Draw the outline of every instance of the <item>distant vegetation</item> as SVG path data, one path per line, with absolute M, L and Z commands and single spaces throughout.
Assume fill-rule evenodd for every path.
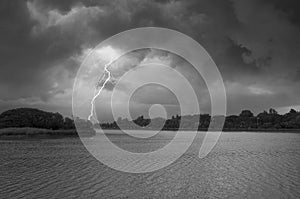
M 37 109 L 29 108 L 19 108 L 6 111 L 0 114 L 0 136 L 9 136 L 16 135 L 20 136 L 49 135 L 59 136 L 61 135 L 65 136 L 78 135 L 75 127 L 74 120 L 68 117 L 64 118 L 61 114 L 57 113 L 48 112 Z M 88 135 L 94 135 L 95 133 L 91 123 L 82 119 L 76 118 L 76 122 L 80 122 L 84 132 Z
M 300 129 L 300 113 L 293 109 L 292 109 L 287 113 L 282 115 L 278 114 L 276 110 L 271 108 L 268 112 L 264 111 L 256 116 L 249 110 L 244 110 L 238 115 L 231 115 L 226 117 L 223 129 L 225 131 L 238 131 L 242 130 L 251 131 L 260 131 L 293 130 Z M 126 129 L 134 129 L 138 128 L 149 129 L 156 129 L 160 126 L 162 130 L 177 130 L 181 121 L 181 128 L 188 130 L 207 130 L 211 122 L 213 122 L 218 119 L 225 116 L 218 116 L 212 117 L 207 114 L 200 115 L 200 119 L 198 121 L 199 115 L 174 116 L 166 121 L 161 118 L 152 119 L 147 119 L 141 116 L 131 122 L 126 119 L 119 118 L 117 122 L 108 123 L 104 123 L 100 124 L 101 128 L 106 129 L 119 129 L 120 127 Z
M 50 135 L 54 136 L 65 135 L 78 135 L 75 127 L 74 120 L 68 117 L 64 118 L 61 114 L 43 111 L 38 109 L 26 108 L 19 108 L 6 111 L 0 114 L 0 136 L 19 135 L 25 136 L 42 135 Z M 287 113 L 282 115 L 278 114 L 276 110 L 271 108 L 268 112 L 264 111 L 255 116 L 250 110 L 244 110 L 238 115 L 232 115 L 225 117 L 225 121 L 223 129 L 225 131 L 298 131 L 300 128 L 300 112 L 292 109 Z M 148 119 L 141 116 L 132 121 L 119 118 L 117 122 L 105 123 L 100 124 L 101 128 L 106 129 L 151 129 L 174 130 L 178 130 L 180 122 L 182 130 L 207 130 L 210 124 L 225 116 L 218 116 L 212 117 L 206 113 L 201 115 L 188 115 L 182 116 L 176 115 L 169 119 L 165 120 L 161 118 Z M 88 121 L 76 118 L 76 124 L 81 123 L 81 129 L 89 135 L 94 135 L 95 133 L 92 124 Z

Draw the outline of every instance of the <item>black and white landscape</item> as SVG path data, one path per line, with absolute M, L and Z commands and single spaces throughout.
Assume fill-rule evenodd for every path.
M 234 198 L 300 198 L 300 11 L 300 3 L 296 0 L 107 0 L 27 0 L 21 1 L 1 0 L 0 5 L 0 198 Z M 217 67 L 223 79 L 226 95 L 226 115 L 213 115 L 211 97 L 205 78 L 201 77 L 186 58 L 163 49 L 149 48 L 138 49 L 124 53 L 121 45 L 110 44 L 102 48 L 94 49 L 99 43 L 121 32 L 142 27 L 155 27 L 171 29 L 189 36 L 205 49 Z M 195 138 L 184 154 L 170 164 L 152 172 L 125 172 L 112 167 L 93 156 L 89 148 L 105 141 L 133 154 L 151 153 L 171 143 L 178 133 L 182 133 L 174 153 L 183 145 L 188 144 L 187 138 L 196 131 Z M 178 72 L 189 82 L 195 93 L 200 111 L 196 111 L 194 102 L 184 101 L 186 107 L 183 112 L 177 97 L 169 88 L 154 84 L 142 86 L 130 96 L 130 104 L 125 100 L 130 87 L 136 85 L 145 78 L 166 79 L 179 90 L 181 96 L 188 95 L 179 78 L 165 68 L 159 68 L 160 63 Z M 74 91 L 80 69 L 84 64 L 93 67 L 100 74 L 90 72 L 87 81 L 98 80 L 92 87 L 80 90 L 83 96 L 89 92 L 95 95 L 100 88 L 97 98 L 78 101 L 88 107 L 94 105 L 95 109 L 84 110 L 98 118 L 81 117 L 74 113 Z M 199 158 L 199 148 L 205 141 L 205 136 L 217 129 L 213 124 L 222 119 L 222 133 L 213 149 L 203 158 Z M 108 159 L 119 167 L 130 169 L 122 160 L 131 161 L 129 157 L 114 155 L 108 145 L 99 145 L 100 151 Z M 105 57 L 104 61 L 93 65 L 85 60 L 90 54 Z M 111 103 L 114 90 L 118 90 L 114 107 L 120 115 L 113 115 Z M 163 153 L 158 159 L 162 161 L 173 158 Z M 137 167 L 148 167 L 141 162 L 132 163 Z M 124 116 L 128 108 L 131 118 Z M 130 72 L 128 79 L 121 78 Z M 112 62 L 112 57 L 119 57 L 116 61 Z M 134 132 L 128 136 L 125 131 Z M 203 60 L 204 67 L 208 60 Z

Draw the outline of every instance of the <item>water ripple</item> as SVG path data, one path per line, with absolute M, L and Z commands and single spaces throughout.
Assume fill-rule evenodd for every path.
M 197 154 L 203 135 L 198 138 L 186 153 L 172 164 L 156 172 L 141 174 L 134 174 L 124 173 L 108 168 L 90 155 L 78 139 L 73 138 L 56 140 L 6 141 L 0 141 L 0 198 L 300 198 L 300 167 L 300 134 L 242 133 L 224 133 L 213 151 L 205 159 L 198 159 Z M 138 146 L 133 143 L 124 142 L 125 146 L 139 152 Z M 122 137 L 113 136 L 121 143 Z M 153 145 L 143 145 L 148 146 L 152 149 Z M 156 141 L 163 144 L 165 141 Z

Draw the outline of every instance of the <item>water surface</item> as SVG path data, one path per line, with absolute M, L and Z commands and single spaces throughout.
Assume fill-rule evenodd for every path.
M 300 198 L 300 134 L 288 133 L 238 133 L 223 133 L 213 151 L 202 160 L 197 157 L 203 133 L 199 133 L 198 138 L 188 151 L 176 161 L 167 167 L 151 173 L 137 174 L 123 173 L 107 167 L 90 155 L 79 139 L 73 138 L 34 140 L 0 140 L 0 198 Z M 122 135 L 117 132 L 112 132 L 110 139 L 124 149 L 139 152 L 151 151 L 168 143 L 173 132 L 166 133 L 171 136 L 156 136 L 148 142 L 137 142 Z M 94 139 L 87 138 L 92 143 Z

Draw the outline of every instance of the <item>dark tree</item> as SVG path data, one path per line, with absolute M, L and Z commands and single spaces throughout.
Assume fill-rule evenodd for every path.
M 239 116 L 239 117 L 248 118 L 253 117 L 254 116 L 252 112 L 249 110 L 242 110 L 242 111 Z

